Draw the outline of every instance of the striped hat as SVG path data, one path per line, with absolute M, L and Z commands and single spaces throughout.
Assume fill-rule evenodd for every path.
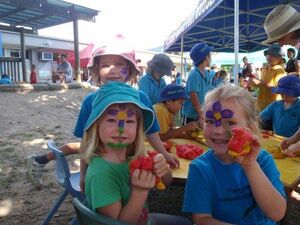
M 296 9 L 289 5 L 279 5 L 270 12 L 267 17 L 264 23 L 264 28 L 268 37 L 269 38 L 261 43 L 266 44 L 267 44 L 275 42 L 284 36 L 289 33 L 297 30 L 300 29 L 300 14 Z

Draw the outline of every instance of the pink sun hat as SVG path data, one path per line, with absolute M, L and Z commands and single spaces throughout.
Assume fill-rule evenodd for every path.
M 110 41 L 107 45 L 95 48 L 87 66 L 89 67 L 87 68 L 91 68 L 95 67 L 95 59 L 102 56 L 107 55 L 115 55 L 123 57 L 123 58 L 129 62 L 129 76 L 127 81 L 128 81 L 140 74 L 140 71 L 137 65 L 135 58 L 135 50 L 129 43 L 122 35 L 119 34 L 114 37 L 114 39 Z

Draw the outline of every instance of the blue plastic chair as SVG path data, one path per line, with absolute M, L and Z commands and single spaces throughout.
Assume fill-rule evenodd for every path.
M 100 214 L 95 212 L 90 209 L 83 203 L 77 198 L 73 198 L 73 203 L 78 220 L 80 224 L 81 225 L 131 225 L 131 224 L 117 220 L 111 218 Z
M 71 174 L 69 168 L 68 163 L 64 155 L 64 153 L 57 148 L 53 140 L 48 141 L 48 147 L 53 153 L 55 157 L 56 165 L 56 175 L 58 183 L 64 188 L 63 192 L 62 193 L 54 204 L 47 216 L 45 220 L 43 221 L 42 225 L 48 225 L 51 220 L 56 212 L 63 202 L 69 193 L 72 197 L 76 197 L 80 199 L 84 199 L 84 195 L 80 190 L 79 184 L 80 178 L 80 172 L 74 173 Z M 78 224 L 76 218 L 77 217 L 73 218 L 70 224 L 75 225 L 73 224 Z

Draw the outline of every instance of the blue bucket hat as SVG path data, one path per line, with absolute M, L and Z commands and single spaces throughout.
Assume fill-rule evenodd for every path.
M 92 104 L 92 111 L 86 123 L 85 127 L 85 131 L 101 116 L 108 107 L 114 104 L 129 103 L 135 104 L 137 106 L 142 110 L 143 115 L 145 132 L 149 130 L 153 123 L 155 118 L 154 112 L 148 107 L 141 102 L 140 99 L 139 91 L 124 83 L 112 81 L 104 85 L 97 91 Z
M 168 101 L 170 100 L 181 99 L 181 98 L 185 99 L 189 99 L 189 96 L 185 93 L 185 89 L 182 87 L 178 85 L 174 84 L 170 84 L 166 86 L 161 90 L 160 97 L 160 102 Z
M 285 94 L 292 97 L 296 97 L 300 96 L 300 79 L 298 76 L 292 75 L 288 75 L 283 77 L 278 81 L 278 85 L 277 86 L 272 88 L 272 92 L 274 93 Z
M 190 56 L 193 61 L 193 64 L 196 66 L 198 66 L 201 61 L 210 53 L 213 49 L 203 42 L 199 42 L 199 43 L 193 46 L 190 52 Z

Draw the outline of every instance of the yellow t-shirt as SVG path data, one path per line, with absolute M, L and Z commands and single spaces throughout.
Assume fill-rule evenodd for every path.
M 174 117 L 173 114 L 171 114 L 163 103 L 158 103 L 154 105 L 153 106 L 153 107 L 157 117 L 159 123 L 160 129 L 159 133 L 162 134 L 166 133 L 169 130 L 173 128 L 173 121 Z
M 261 80 L 266 82 L 268 84 L 275 86 L 277 86 L 279 79 L 286 75 L 286 73 L 282 65 L 277 65 L 272 67 L 270 66 L 265 67 L 262 71 L 261 78 Z M 273 94 L 271 88 L 266 87 L 261 85 L 259 85 L 259 91 L 257 99 L 257 104 L 259 109 L 262 110 L 275 100 L 281 100 L 281 98 L 280 94 Z

